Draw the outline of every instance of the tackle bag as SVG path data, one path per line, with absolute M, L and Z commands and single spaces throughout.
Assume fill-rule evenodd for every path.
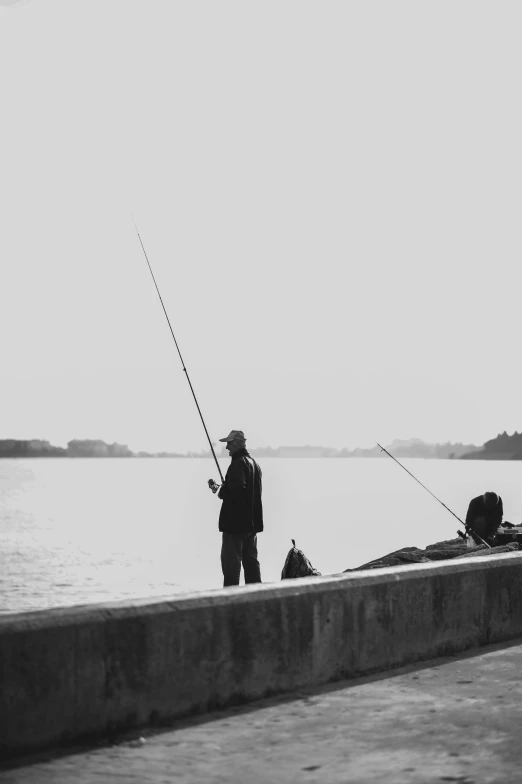
M 293 546 L 288 553 L 281 575 L 281 580 L 286 579 L 290 579 L 311 576 L 321 576 L 320 572 L 314 568 L 308 559 L 301 550 L 296 548 L 294 539 L 292 539 Z

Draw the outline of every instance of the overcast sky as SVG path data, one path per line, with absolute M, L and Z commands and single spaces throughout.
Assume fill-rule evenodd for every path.
M 249 445 L 316 444 L 353 447 L 411 437 L 480 443 L 502 431 L 522 430 L 520 375 L 521 138 L 522 7 L 519 2 L 284 1 L 47 0 L 0 2 L 1 123 L 0 228 L 1 289 L 0 438 L 44 438 L 60 445 L 75 437 L 124 442 L 134 449 L 205 449 L 207 441 L 132 223 L 134 214 L 211 436 L 217 440 L 233 428 L 244 429 Z

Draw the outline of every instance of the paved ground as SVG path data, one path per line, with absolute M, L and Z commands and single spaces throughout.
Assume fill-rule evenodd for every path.
M 143 738 L 129 736 L 116 745 L 77 751 L 54 759 L 25 761 L 23 766 L 0 772 L 0 784 L 100 784 L 113 781 L 134 784 L 206 784 L 218 782 L 249 784 L 288 783 L 355 784 L 359 782 L 397 784 L 420 784 L 438 782 L 522 784 L 522 638 L 510 645 L 477 649 L 461 657 L 442 659 L 355 681 L 346 681 L 278 700 L 271 700 L 177 724 L 167 731 L 142 733 Z

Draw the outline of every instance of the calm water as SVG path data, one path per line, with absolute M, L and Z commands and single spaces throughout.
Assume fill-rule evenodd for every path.
M 39 460 L 0 460 L 0 612 L 6 612 L 159 595 L 221 587 L 220 540 L 217 523 L 220 502 L 206 486 L 206 480 L 217 473 L 212 461 L 205 459 L 146 459 L 118 460 L 45 459 Z M 293 537 L 322 574 L 338 573 L 403 546 L 419 546 L 454 537 L 458 522 L 391 459 L 263 459 L 265 532 L 258 538 L 263 581 L 277 581 Z M 408 460 L 403 463 L 459 516 L 464 518 L 470 498 L 490 488 L 503 496 L 506 520 L 522 521 L 522 462 Z M 222 460 L 224 471 L 230 461 Z

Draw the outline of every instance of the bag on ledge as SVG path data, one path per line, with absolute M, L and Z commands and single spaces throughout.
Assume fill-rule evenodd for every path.
M 297 549 L 295 545 L 295 540 L 292 539 L 293 546 L 287 555 L 281 576 L 281 580 L 286 579 L 291 579 L 310 576 L 321 576 L 320 572 L 314 568 L 308 559 L 301 550 Z

